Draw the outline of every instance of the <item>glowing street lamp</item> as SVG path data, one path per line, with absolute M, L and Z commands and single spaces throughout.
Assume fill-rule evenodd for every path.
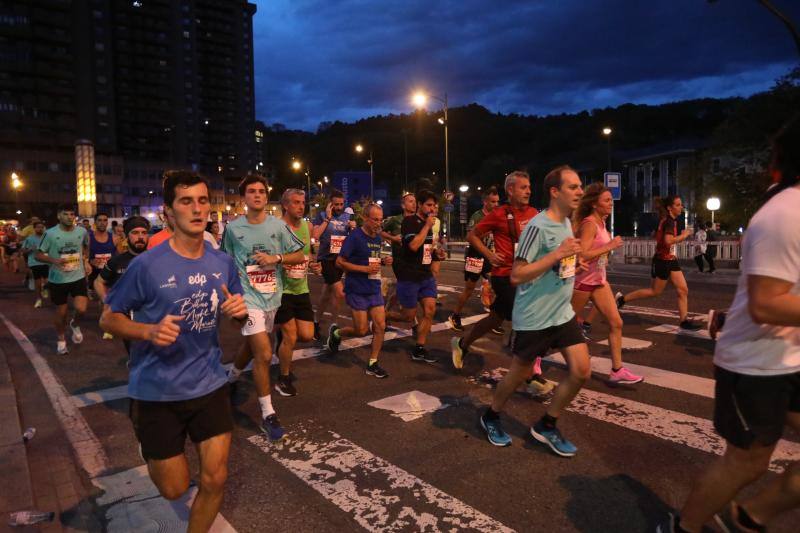
M 373 199 L 374 195 L 374 182 L 373 163 L 374 165 L 373 157 L 373 153 L 370 148 L 368 162 L 370 166 L 370 199 Z M 365 148 L 362 144 L 357 144 L 355 147 L 355 152 L 360 154 L 364 152 Z
M 603 135 L 606 136 L 607 142 L 607 171 L 610 172 L 611 170 L 611 166 L 610 145 L 611 135 L 613 131 L 610 127 L 604 127 L 602 130 Z
M 305 173 L 307 180 L 307 200 L 309 203 L 311 198 L 310 193 L 310 169 L 307 165 Z M 291 166 L 294 171 L 299 171 L 303 168 L 303 164 L 299 160 L 293 159 Z
M 707 209 L 711 211 L 712 216 L 711 217 L 711 222 L 713 227 L 714 221 L 714 216 L 716 210 L 720 209 L 721 203 L 719 198 L 715 197 L 710 197 L 707 201 L 706 205 Z
M 412 96 L 412 102 L 415 107 L 420 109 L 425 107 L 429 99 L 435 99 L 443 105 L 443 118 L 439 118 L 438 122 L 444 126 L 445 156 L 445 187 L 446 191 L 450 191 L 449 184 L 449 157 L 448 134 L 448 103 L 447 92 L 441 97 L 430 95 L 422 91 L 416 91 Z M 447 225 L 449 228 L 450 220 L 450 215 L 448 211 L 447 216 Z

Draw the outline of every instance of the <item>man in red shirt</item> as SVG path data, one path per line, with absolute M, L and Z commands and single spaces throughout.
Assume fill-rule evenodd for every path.
M 515 171 L 506 176 L 504 186 L 509 202 L 496 208 L 482 219 L 466 237 L 471 247 L 486 258 L 492 265 L 491 284 L 496 297 L 488 316 L 476 323 L 463 338 L 454 337 L 451 342 L 453 366 L 458 369 L 463 368 L 463 359 L 472 343 L 496 328 L 501 327 L 504 321 L 512 319 L 513 305 L 517 288 L 511 284 L 510 277 L 516 247 L 523 229 L 538 213 L 536 209 L 528 205 L 531 193 L 530 176 L 524 171 Z M 539 378 L 529 382 L 532 391 L 538 394 L 546 393 L 553 388 L 551 383 Z M 483 238 L 489 233 L 493 234 L 495 252 L 484 245 Z M 538 357 L 534 366 L 539 367 Z M 541 373 L 536 367 L 536 375 Z

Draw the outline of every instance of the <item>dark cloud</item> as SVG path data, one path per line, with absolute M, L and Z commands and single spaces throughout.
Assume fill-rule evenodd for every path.
M 320 121 L 351 121 L 371 115 L 410 112 L 409 93 L 418 86 L 439 94 L 447 92 L 452 106 L 477 102 L 495 111 L 507 113 L 550 114 L 632 103 L 654 103 L 709 96 L 747 95 L 767 88 L 799 60 L 794 44 L 783 25 L 754 0 L 721 0 L 713 4 L 700 0 L 558 0 L 489 2 L 485 0 L 408 0 L 396 1 L 338 0 L 271 0 L 259 3 L 255 23 L 257 117 L 268 123 L 283 122 L 286 126 L 313 130 Z M 773 0 L 778 6 L 800 23 L 800 3 L 795 0 Z

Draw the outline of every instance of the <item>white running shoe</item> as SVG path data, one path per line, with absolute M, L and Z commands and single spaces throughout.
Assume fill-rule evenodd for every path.
M 64 355 L 68 354 L 68 351 L 67 344 L 66 340 L 58 340 L 57 343 L 57 354 L 60 355 Z
M 41 308 L 43 304 L 42 299 L 37 299 L 34 305 L 34 308 Z
M 79 326 L 73 325 L 74 321 L 75 320 L 71 320 L 69 325 L 72 332 L 72 341 L 74 344 L 78 344 L 82 343 L 83 339 L 83 335 L 81 331 Z

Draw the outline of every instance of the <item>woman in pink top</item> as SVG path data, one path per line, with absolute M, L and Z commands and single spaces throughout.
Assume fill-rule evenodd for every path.
M 634 384 L 642 381 L 643 377 L 634 374 L 624 367 L 622 361 L 622 321 L 612 292 L 606 278 L 606 267 L 610 252 L 622 246 L 623 242 L 619 236 L 612 239 L 605 226 L 605 221 L 612 211 L 613 203 L 611 192 L 601 183 L 593 183 L 586 188 L 578 208 L 575 212 L 573 225 L 576 229 L 576 237 L 580 239 L 582 250 L 581 258 L 589 265 L 588 269 L 576 275 L 572 304 L 574 310 L 578 315 L 591 298 L 597 310 L 604 315 L 609 325 L 609 344 L 612 361 L 609 382 L 616 384 Z

